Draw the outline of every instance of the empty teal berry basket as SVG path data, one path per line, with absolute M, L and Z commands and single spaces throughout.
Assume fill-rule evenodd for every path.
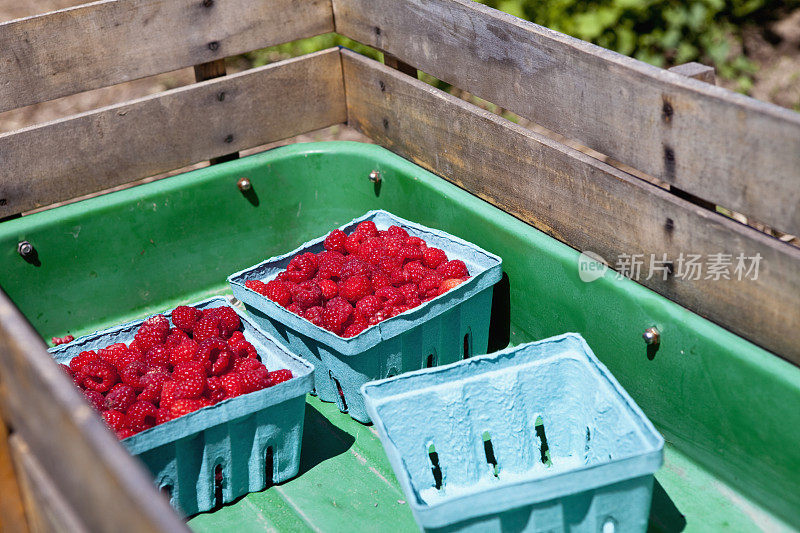
M 209 510 L 222 503 L 227 503 L 247 493 L 262 490 L 271 482 L 278 483 L 295 476 L 298 472 L 305 407 L 305 394 L 313 389 L 313 367 L 256 327 L 249 319 L 237 310 L 241 319 L 245 338 L 253 344 L 266 367 L 271 370 L 286 368 L 292 371 L 292 379 L 269 388 L 229 399 L 151 428 L 120 441 L 130 452 L 142 460 L 154 476 L 156 485 L 170 496 L 171 504 L 188 515 Z M 138 320 L 85 336 L 49 350 L 58 363 L 66 363 L 84 350 L 96 350 L 117 342 L 129 343 L 143 320 Z M 201 309 L 229 306 L 223 297 L 215 297 L 191 305 Z
M 487 350 L 493 285 L 501 279 L 501 259 L 477 246 L 449 234 L 408 221 L 381 210 L 375 210 L 339 228 L 349 234 L 361 221 L 372 220 L 380 230 L 396 224 L 412 235 L 424 239 L 428 245 L 444 250 L 450 259 L 462 259 L 472 277 L 444 294 L 400 315 L 383 321 L 351 338 L 342 338 L 298 316 L 245 286 L 247 280 L 270 280 L 285 269 L 292 258 L 299 253 L 323 251 L 325 235 L 304 244 L 292 251 L 231 275 L 228 279 L 235 297 L 242 301 L 255 322 L 290 348 L 314 364 L 316 393 L 322 401 L 336 402 L 340 410 L 362 422 L 370 422 L 359 389 L 366 382 L 422 368 L 454 362 Z
M 418 523 L 426 531 L 536 532 L 555 531 L 585 532 L 646 531 L 654 474 L 662 463 L 663 438 L 578 334 L 567 334 L 438 368 L 422 370 L 363 385 L 362 390 L 368 411 Z

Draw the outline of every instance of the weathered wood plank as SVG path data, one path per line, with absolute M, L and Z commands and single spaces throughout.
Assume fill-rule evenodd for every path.
M 151 477 L 138 460 L 129 454 L 93 411 L 69 378 L 51 359 L 42 340 L 5 294 L 0 290 L 0 378 L 3 384 L 0 402 L 15 431 L 23 440 L 64 501 L 79 516 L 87 530 L 101 532 L 150 532 L 187 531 L 185 525 L 156 490 Z
M 11 450 L 9 444 L 9 433 L 4 420 L 0 417 L 0 531 L 9 531 L 25 533 L 29 530 L 22 499 L 19 476 L 16 474 L 12 460 Z
M 0 67 L 2 74 L 0 85 L 0 112 L 75 93 L 178 69 L 334 30 L 330 0 L 275 0 L 256 2 L 245 0 L 104 0 L 81 6 L 0 24 Z
M 200 64 L 194 66 L 195 77 L 196 81 L 204 81 L 224 76 L 226 75 L 226 65 L 224 59 L 219 59 L 217 60 Z M 240 157 L 238 151 L 209 160 L 210 165 L 213 165 L 237 159 Z
M 671 72 L 702 81 L 706 83 L 715 84 L 716 82 L 715 67 L 710 66 L 695 62 L 687 63 L 675 66 L 668 69 Z
M 10 445 L 16 468 L 20 475 L 20 483 L 25 497 L 27 514 L 31 533 L 61 532 L 66 533 L 89 533 L 82 521 L 70 507 L 64 498 L 25 442 L 16 434 L 11 436 Z
M 338 49 L 331 49 L 298 58 L 180 88 L 144 98 L 0 136 L 0 217 L 64 200 L 204 160 L 346 121 L 342 74 Z
M 688 203 L 655 186 L 590 157 L 352 52 L 343 51 L 349 123 L 381 144 L 539 228 L 576 249 L 598 253 L 614 266 L 620 254 L 642 254 L 647 262 L 653 253 L 658 261 L 664 253 L 675 269 L 679 254 L 702 254 L 704 262 L 715 253 L 761 255 L 757 280 L 682 279 L 672 274 L 664 281 L 659 274 L 648 280 L 642 275 L 639 282 L 707 318 L 796 363 L 800 363 L 800 330 L 786 326 L 800 323 L 800 251 L 741 224 Z
M 632 167 L 714 203 L 745 214 L 784 231 L 800 234 L 800 114 L 657 68 L 511 16 L 469 0 L 333 0 L 337 32 L 390 53 L 421 70 L 505 108 Z

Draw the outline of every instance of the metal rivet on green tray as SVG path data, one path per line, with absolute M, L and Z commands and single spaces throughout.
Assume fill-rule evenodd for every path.
M 380 171 L 376 170 L 372 170 L 369 175 L 369 179 L 371 182 L 376 183 L 381 181 L 381 176 Z
M 250 181 L 247 177 L 243 177 L 238 180 L 237 185 L 240 191 L 245 192 L 250 190 L 252 186 Z
M 659 330 L 655 327 L 648 327 L 642 335 L 643 338 L 648 345 L 658 345 L 660 342 L 660 334 Z

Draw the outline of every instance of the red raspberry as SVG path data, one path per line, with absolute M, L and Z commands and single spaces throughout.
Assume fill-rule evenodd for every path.
M 203 316 L 210 316 L 218 318 L 221 329 L 224 337 L 229 337 L 232 332 L 238 330 L 241 326 L 241 321 L 239 316 L 233 308 L 225 306 L 218 307 L 209 309 L 207 309 Z
M 340 276 L 342 267 L 345 262 L 345 256 L 338 252 L 334 251 L 326 251 L 320 253 L 318 257 L 318 266 L 317 279 L 326 279 L 337 278 Z
M 345 245 L 346 235 L 342 230 L 335 229 L 325 238 L 324 243 L 324 248 L 329 251 L 334 251 L 342 253 L 346 251 Z
M 399 258 L 404 261 L 418 261 L 423 259 L 423 254 L 419 247 L 407 245 L 404 245 L 400 251 Z
M 214 404 L 226 398 L 226 394 L 220 376 L 211 376 L 206 379 L 206 390 L 203 396 L 208 399 Z
M 107 410 L 102 413 L 106 424 L 109 428 L 116 432 L 124 428 L 125 422 L 125 413 L 119 411 L 113 410 Z
M 136 434 L 136 432 L 126 427 L 123 427 L 122 429 L 116 432 L 117 438 L 120 440 L 127 438 Z
M 136 394 L 133 388 L 123 383 L 118 383 L 106 394 L 105 401 L 105 409 L 110 409 L 122 411 L 126 411 L 136 400 Z
M 270 385 L 268 376 L 269 372 L 262 364 L 259 367 L 246 370 L 239 373 L 241 377 L 245 393 L 248 393 L 263 389 Z
M 378 237 L 378 231 L 376 226 L 374 222 L 369 220 L 365 220 L 358 224 L 354 231 L 354 233 L 362 234 L 368 237 Z
M 379 264 L 380 260 L 384 253 L 384 249 L 383 240 L 376 237 L 371 237 L 360 244 L 357 254 L 359 259 L 369 264 L 375 265 Z
M 268 386 L 273 386 L 278 384 L 289 380 L 293 378 L 292 372 L 288 369 L 281 369 L 275 371 L 269 372 L 269 377 L 270 385 Z
M 240 373 L 246 370 L 250 370 L 260 368 L 265 365 L 255 359 L 244 358 L 242 359 L 237 359 L 234 363 L 233 368 L 233 372 Z
M 147 364 L 140 361 L 133 361 L 126 366 L 119 372 L 121 381 L 132 388 L 137 391 L 141 391 L 145 385 L 142 381 L 143 376 L 147 373 L 149 369 Z
M 354 322 L 347 327 L 342 335 L 345 338 L 349 338 L 355 336 L 364 330 L 370 325 L 366 322 L 363 321 Z
M 304 317 L 315 325 L 320 327 L 324 327 L 324 309 L 320 306 L 316 306 L 308 309 L 305 313 Z
M 380 298 L 374 295 L 369 295 L 358 301 L 355 307 L 357 312 L 367 319 L 373 316 L 378 311 L 383 308 L 383 304 Z
M 83 393 L 88 402 L 99 412 L 102 412 L 105 408 L 105 399 L 102 393 L 89 389 L 83 391 Z
M 323 300 L 323 294 L 321 289 L 316 282 L 312 280 L 308 280 L 301 283 L 292 290 L 292 296 L 293 302 L 300 306 L 303 309 L 307 309 L 310 307 L 321 305 Z
M 396 225 L 391 225 L 387 230 L 387 235 L 394 237 L 401 237 L 406 240 L 409 236 L 406 230 Z
M 243 340 L 236 342 L 229 341 L 228 344 L 229 349 L 233 355 L 233 359 L 245 358 L 258 360 L 259 356 L 255 347 L 250 342 Z
M 171 376 L 172 380 L 182 380 L 192 376 L 198 376 L 205 377 L 206 367 L 202 362 L 194 360 L 192 361 L 183 362 L 175 366 Z
M 368 236 L 364 234 L 360 233 L 353 233 L 347 237 L 345 243 L 346 252 L 349 254 L 357 254 L 359 248 L 361 244 Z
M 245 287 L 254 291 L 266 297 L 268 293 L 268 289 L 266 284 L 259 280 L 247 280 L 245 283 Z
M 404 300 L 404 295 L 400 290 L 394 287 L 384 287 L 375 291 L 375 295 L 380 299 L 384 307 L 389 307 L 401 304 Z
M 139 432 L 154 426 L 157 420 L 157 408 L 152 403 L 144 401 L 136 401 L 130 406 L 126 412 L 126 417 L 125 426 L 135 432 Z
M 198 343 L 190 339 L 185 341 L 178 346 L 171 349 L 169 353 L 169 363 L 173 366 L 177 366 L 181 363 L 194 360 L 198 351 L 199 347 Z
M 77 356 L 73 358 L 69 361 L 69 366 L 72 371 L 76 374 L 80 373 L 83 367 L 87 363 L 92 362 L 96 362 L 100 361 L 100 357 L 98 355 L 95 351 L 91 350 L 92 351 L 83 351 Z
M 402 249 L 405 245 L 406 241 L 406 237 L 392 236 L 385 239 L 384 244 L 384 248 L 386 256 L 398 259 L 400 258 Z
M 99 349 L 97 353 L 101 360 L 108 362 L 116 366 L 116 357 L 128 351 L 128 347 L 123 343 L 116 343 L 108 346 L 104 348 Z
M 392 307 L 389 313 L 391 318 L 392 317 L 396 316 L 410 309 L 410 307 L 406 305 L 402 305 L 400 306 Z
M 206 376 L 198 374 L 194 374 L 192 375 L 188 375 L 176 381 L 173 396 L 175 400 L 184 399 L 198 399 L 205 392 Z
M 435 269 L 443 263 L 447 261 L 447 257 L 446 253 L 442 249 L 431 247 L 427 248 L 423 251 L 423 263 L 426 267 L 431 269 Z
M 463 283 L 464 279 L 451 279 L 453 278 L 442 281 L 438 289 L 437 295 L 443 294 L 462 283 Z
M 419 294 L 423 296 L 437 296 L 439 293 L 439 288 L 443 280 L 443 278 L 437 274 L 431 273 L 422 280 L 419 284 Z
M 406 264 L 403 268 L 405 277 L 408 282 L 412 282 L 418 284 L 426 277 L 432 274 L 432 271 L 423 266 L 419 261 L 413 261 Z
M 383 287 L 390 286 L 391 282 L 388 276 L 381 272 L 377 272 L 373 274 L 371 280 L 373 289 L 377 290 Z
M 437 272 L 445 279 L 452 278 L 463 278 L 469 275 L 466 265 L 462 260 L 452 260 L 442 264 L 437 268 Z
M 234 331 L 228 341 L 229 344 L 233 343 L 237 343 L 246 340 L 242 331 Z
M 287 266 L 285 280 L 297 283 L 313 278 L 318 268 L 318 261 L 315 254 L 308 252 L 294 257 Z
M 59 337 L 52 337 L 51 340 L 52 344 L 55 346 L 68 343 L 74 340 L 74 337 L 71 335 L 65 335 L 67 336 L 61 338 Z
M 159 345 L 170 348 L 176 346 L 180 344 L 184 341 L 190 338 L 189 335 L 182 330 L 176 328 L 172 328 L 166 340 L 164 345 Z
M 301 317 L 304 317 L 304 313 L 302 308 L 297 304 L 293 303 L 286 307 L 288 311 L 293 313 Z
M 120 380 L 117 372 L 113 365 L 105 361 L 98 361 L 84 364 L 81 369 L 82 383 L 85 388 L 94 390 L 103 393 L 108 391 Z
M 364 276 L 368 276 L 372 271 L 369 265 L 354 257 L 348 257 L 342 267 L 339 278 L 344 281 L 350 277 L 358 275 Z
M 175 389 L 177 382 L 170 379 L 163 382 L 162 387 L 159 403 L 160 408 L 169 408 L 175 399 Z
M 156 345 L 149 350 L 143 360 L 150 366 L 168 366 L 170 363 L 170 355 L 177 345 L 176 345 L 171 348 L 166 344 L 162 345 Z M 188 336 L 185 341 L 189 341 Z
M 403 296 L 403 300 L 406 301 L 417 299 L 419 298 L 419 287 L 414 283 L 409 283 L 402 285 L 399 289 Z M 399 305 L 404 302 L 399 302 L 393 305 Z
M 198 343 L 209 338 L 221 336 L 220 319 L 212 316 L 206 317 L 204 316 L 195 326 L 193 332 L 193 340 Z
M 235 373 L 230 373 L 221 377 L 222 385 L 226 394 L 225 398 L 232 398 L 244 394 L 244 385 L 241 374 Z
M 416 247 L 423 251 L 428 247 L 424 240 L 419 237 L 414 236 L 410 236 L 406 242 L 407 245 Z
M 198 399 L 178 399 L 169 407 L 170 419 L 174 419 L 185 415 L 195 411 L 205 406 Z
M 170 409 L 163 407 L 159 407 L 157 415 L 157 425 L 159 425 L 172 420 L 172 415 L 171 417 Z
M 135 340 L 139 349 L 142 353 L 146 353 L 151 347 L 157 344 L 163 344 L 165 341 L 170 329 L 169 322 L 163 315 L 159 314 L 146 319 L 139 328 L 135 336 Z
M 271 280 L 266 284 L 266 288 L 264 294 L 266 297 L 280 305 L 285 307 L 291 302 L 292 294 L 290 289 L 291 285 L 289 283 L 277 280 Z
M 374 325 L 390 317 L 389 309 L 394 309 L 393 308 L 385 308 L 376 312 L 373 316 L 368 319 L 368 325 Z
M 198 360 L 205 366 L 206 373 L 219 376 L 226 372 L 232 363 L 233 355 L 226 342 L 219 338 L 212 338 L 204 340 L 200 343 L 197 356 Z
M 355 302 L 372 293 L 372 287 L 370 279 L 366 276 L 362 275 L 355 275 L 348 278 L 342 282 L 339 288 L 339 292 L 341 296 L 351 302 Z
M 159 402 L 161 395 L 163 383 L 169 380 L 169 374 L 160 370 L 152 370 L 141 377 L 141 382 L 144 386 L 137 399 L 154 403 Z
M 322 293 L 323 298 L 326 300 L 330 300 L 338 294 L 338 288 L 337 284 L 333 281 L 329 279 L 320 279 L 317 283 Z
M 342 330 L 345 323 L 353 313 L 353 308 L 342 296 L 338 296 L 328 302 L 323 313 L 324 327 L 338 335 Z
M 188 306 L 177 306 L 172 313 L 172 321 L 175 327 L 187 333 L 191 333 L 195 324 L 200 318 L 200 314 L 196 308 Z

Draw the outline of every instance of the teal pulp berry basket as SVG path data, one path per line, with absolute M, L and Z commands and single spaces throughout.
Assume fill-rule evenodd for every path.
M 154 476 L 156 485 L 170 494 L 170 503 L 188 515 L 209 510 L 221 503 L 227 503 L 247 493 L 262 490 L 271 482 L 278 483 L 294 476 L 298 473 L 305 408 L 305 394 L 313 389 L 313 367 L 260 330 L 239 311 L 245 338 L 253 344 L 266 367 L 271 370 L 286 368 L 292 371 L 292 379 L 269 388 L 226 400 L 146 430 L 121 441 L 130 452 L 142 460 Z M 117 342 L 130 343 L 143 320 L 138 320 L 85 336 L 50 350 L 56 361 L 65 364 L 84 350 L 96 350 Z M 202 309 L 230 306 L 223 297 L 216 297 L 190 305 Z M 220 483 L 216 478 L 221 473 L 221 495 L 218 490 Z
M 258 325 L 284 343 L 293 351 L 314 364 L 316 393 L 322 401 L 337 402 L 339 409 L 361 422 L 370 422 L 359 389 L 366 382 L 422 368 L 454 362 L 487 350 L 493 285 L 499 281 L 502 275 L 500 258 L 468 242 L 446 233 L 405 220 L 383 210 L 375 210 L 339 228 L 350 234 L 361 221 L 372 220 L 380 230 L 396 224 L 412 235 L 424 239 L 428 245 L 443 249 L 450 259 L 461 259 L 467 265 L 471 278 L 446 293 L 411 310 L 381 322 L 350 338 L 342 338 L 296 315 L 245 286 L 247 280 L 269 280 L 285 269 L 291 259 L 299 253 L 324 251 L 323 241 L 327 234 L 304 244 L 292 251 L 231 275 L 228 279 L 235 297 L 242 301 L 251 317 Z
M 654 474 L 663 462 L 663 438 L 578 334 L 567 334 L 438 368 L 422 370 L 363 385 L 361 390 L 369 413 L 418 523 L 426 531 L 534 532 L 559 531 L 603 533 L 646 531 Z

